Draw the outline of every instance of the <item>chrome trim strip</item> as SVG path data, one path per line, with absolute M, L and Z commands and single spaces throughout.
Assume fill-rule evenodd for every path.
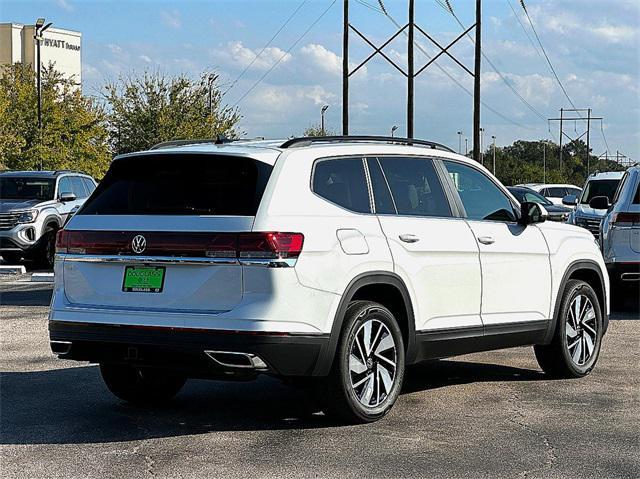
M 204 353 L 216 363 L 224 367 L 244 369 L 267 370 L 268 368 L 265 362 L 258 356 L 251 353 L 247 353 L 227 351 L 219 351 L 205 350 Z M 226 363 L 215 357 L 216 354 L 233 355 L 242 357 L 248 360 L 250 363 L 245 365 Z
M 294 267 L 298 258 L 219 258 L 197 257 L 147 256 L 115 255 L 92 255 L 68 254 L 57 254 L 56 257 L 62 260 L 74 262 L 99 263 L 144 264 L 167 264 L 190 265 L 233 265 L 254 266 L 269 267 L 273 268 Z
M 240 264 L 236 258 L 218 258 L 196 257 L 148 256 L 114 255 L 92 255 L 70 254 L 58 254 L 58 256 L 66 261 L 96 263 L 115 263 L 138 264 L 171 264 L 194 265 L 227 264 Z

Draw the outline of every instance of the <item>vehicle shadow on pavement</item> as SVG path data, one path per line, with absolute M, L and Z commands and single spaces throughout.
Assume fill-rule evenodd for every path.
M 38 289 L 24 290 L 19 289 L 6 291 L 0 291 L 0 305 L 9 306 L 49 306 L 51 301 L 52 291 L 52 286 L 44 285 Z
M 190 380 L 178 396 L 166 405 L 151 409 L 133 406 L 119 400 L 110 394 L 103 384 L 96 366 L 83 366 L 56 370 L 2 373 L 0 428 L 0 444 L 77 444 L 115 442 L 198 434 L 219 431 L 277 430 L 338 427 L 342 424 L 318 412 L 308 393 L 267 377 L 246 383 Z M 429 363 L 410 369 L 403 393 L 407 393 L 478 381 L 528 381 L 544 378 L 540 372 L 504 366 L 447 360 Z

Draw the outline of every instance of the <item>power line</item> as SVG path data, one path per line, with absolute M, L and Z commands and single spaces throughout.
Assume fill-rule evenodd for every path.
M 379 13 L 382 13 L 382 10 L 381 10 L 377 7 L 363 0 L 356 0 L 357 2 L 358 3 L 370 9 Z
M 520 19 L 520 18 L 513 6 L 510 0 L 506 0 L 518 23 L 522 29 L 529 41 L 532 46 L 536 52 L 540 57 L 540 58 L 544 58 L 538 47 L 534 42 L 531 36 Z
M 498 69 L 485 52 L 481 50 L 481 55 L 487 62 L 504 83 L 520 100 L 527 107 L 536 115 L 544 121 L 546 120 L 546 116 L 541 113 L 534 107 L 513 87 L 502 73 Z M 464 31 L 465 27 L 459 18 L 455 13 L 450 3 L 447 1 L 446 11 L 451 14 Z M 467 36 L 472 43 L 475 43 L 472 37 L 468 33 Z M 438 3 L 441 3 L 437 0 Z
M 237 83 L 251 67 L 265 51 L 293 18 L 298 12 L 309 0 L 305 0 L 301 2 L 301 3 L 286 20 L 276 32 L 263 47 L 260 51 L 254 58 L 243 70 L 238 76 L 223 93 L 223 95 L 233 88 Z
M 526 7 L 524 0 L 520 0 L 520 3 L 530 24 L 536 39 L 553 74 L 566 98 L 574 109 L 577 109 L 573 102 L 569 96 L 565 88 L 555 70 L 546 52 Z M 582 119 L 582 116 L 579 112 L 578 114 Z
M 603 124 L 603 120 L 600 120 L 600 128 L 601 132 L 606 148 L 607 155 L 610 150 L 609 151 L 609 147 L 604 131 Z
M 328 12 L 338 0 L 333 0 L 330 4 L 302 34 L 298 37 L 269 70 L 266 71 L 234 104 L 233 107 L 236 107 L 241 102 L 268 76 L 295 47 L 313 28 Z
M 487 109 L 504 120 L 514 125 L 524 129 L 531 129 L 506 116 L 495 109 L 483 101 L 480 103 Z M 452 81 L 459 87 L 473 98 L 473 93 L 445 69 L 435 61 L 434 65 Z M 382 0 L 378 0 L 385 16 L 399 29 L 403 27 L 385 10 Z M 419 43 L 414 41 L 414 44 L 430 61 L 432 57 L 429 54 Z M 405 36 L 409 35 L 405 32 L 403 32 Z

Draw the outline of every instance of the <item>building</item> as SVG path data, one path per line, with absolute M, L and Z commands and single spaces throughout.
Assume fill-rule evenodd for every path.
M 41 61 L 43 67 L 47 67 L 50 63 L 54 64 L 54 68 L 67 78 L 72 79 L 80 88 L 82 84 L 81 43 L 81 33 L 79 32 L 51 27 L 44 32 L 41 44 Z M 35 25 L 25 25 L 14 23 L 0 23 L 0 65 L 12 64 L 18 62 L 32 65 L 37 70 L 36 52 Z

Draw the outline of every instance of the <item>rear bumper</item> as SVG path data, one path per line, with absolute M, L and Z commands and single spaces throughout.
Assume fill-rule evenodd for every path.
M 286 333 L 256 333 L 200 329 L 83 323 L 63 321 L 49 321 L 49 332 L 53 351 L 61 358 L 81 361 L 118 363 L 144 367 L 159 367 L 180 371 L 188 377 L 231 379 L 241 379 L 263 373 L 279 376 L 314 376 L 324 369 L 322 363 L 329 345 L 329 334 L 305 335 Z M 254 356 L 262 360 L 266 367 L 226 366 L 212 359 L 205 351 L 236 353 L 246 353 L 243 357 Z

